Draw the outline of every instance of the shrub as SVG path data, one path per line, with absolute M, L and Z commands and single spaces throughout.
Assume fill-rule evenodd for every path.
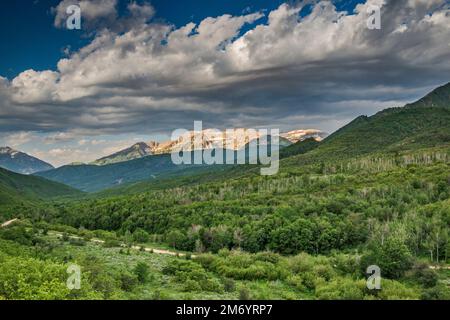
M 376 244 L 361 258 L 361 266 L 363 269 L 363 273 L 365 273 L 368 266 L 372 265 L 376 265 L 380 267 L 382 277 L 393 279 L 399 279 L 405 272 L 411 268 L 412 264 L 412 256 L 408 248 L 401 240 L 392 238 L 391 239 L 387 239 L 383 245 Z
M 90 241 L 93 237 L 94 239 L 94 233 L 91 231 L 84 229 L 80 231 L 79 234 L 85 241 Z
M 120 276 L 121 289 L 128 292 L 133 290 L 134 288 L 138 283 L 138 279 L 136 275 L 125 272 L 126 273 L 122 273 Z
M 310 271 L 313 269 L 314 263 L 314 258 L 309 255 L 305 253 L 302 253 L 294 257 L 291 257 L 288 261 L 288 265 L 292 272 L 297 273 L 301 273 L 305 272 Z
M 304 281 L 302 277 L 297 275 L 295 275 L 288 278 L 287 281 L 288 284 L 294 287 L 298 290 L 302 291 L 306 291 L 307 289 L 304 283 Z
M 107 248 L 120 247 L 120 242 L 118 240 L 114 239 L 107 239 L 103 244 L 104 247 Z
M 187 292 L 196 291 L 201 291 L 202 289 L 202 288 L 198 282 L 194 280 L 190 279 L 187 279 L 185 282 L 183 289 L 183 290 Z
M 331 262 L 335 267 L 336 270 L 342 274 L 346 274 L 348 275 L 355 274 L 359 273 L 360 267 L 360 263 L 359 259 L 355 256 L 348 255 L 342 254 L 337 255 L 332 257 Z
M 314 265 L 313 271 L 317 276 L 323 278 L 327 281 L 331 280 L 335 275 L 335 273 L 333 269 L 330 265 L 316 265 L 315 267 Z
M 440 284 L 428 289 L 424 290 L 421 295 L 421 299 L 424 300 L 450 300 L 450 290 L 447 286 Z
M 330 282 L 319 284 L 316 289 L 316 298 L 323 300 L 362 300 L 364 297 L 364 292 L 366 285 L 364 280 L 357 281 L 347 278 L 338 278 Z
M 6 240 L 10 240 L 18 243 L 24 245 L 31 245 L 36 241 L 35 237 L 32 232 L 28 231 L 27 230 L 24 225 L 21 225 L 17 226 L 11 226 L 6 228 L 0 229 L 0 237 Z
M 147 264 L 143 262 L 139 262 L 134 269 L 133 272 L 137 277 L 138 281 L 141 283 L 146 283 L 149 279 L 150 272 Z
M 178 249 L 182 249 L 183 244 L 186 240 L 186 237 L 181 231 L 177 230 L 171 230 L 166 236 L 166 242 L 172 247 Z
M 280 259 L 280 257 L 278 254 L 270 252 L 260 252 L 255 255 L 255 260 L 259 261 L 268 262 L 274 264 L 278 263 Z
M 239 300 L 251 300 L 251 297 L 250 292 L 247 288 L 243 287 L 239 290 Z
M 413 278 L 420 284 L 424 287 L 427 288 L 435 287 L 438 281 L 438 275 L 436 271 L 430 269 L 425 265 L 418 267 L 413 274 Z
M 318 277 L 312 272 L 305 272 L 300 274 L 300 278 L 302 279 L 302 282 L 307 289 L 310 290 L 315 290 L 316 286 L 316 283 L 324 281 L 323 279 Z
M 227 278 L 226 277 L 223 281 L 224 286 L 224 290 L 227 292 L 234 292 L 236 288 L 236 286 L 234 280 Z
M 382 279 L 381 284 L 381 290 L 377 290 L 376 295 L 379 299 L 386 300 L 416 300 L 420 298 L 420 294 L 413 288 L 406 287 L 405 285 L 397 281 L 385 279 Z
M 196 257 L 195 260 L 197 262 L 205 268 L 207 269 L 211 269 L 212 268 L 215 261 L 216 261 L 216 257 L 214 255 L 210 254 L 203 254 Z
M 223 290 L 222 286 L 218 280 L 214 278 L 200 265 L 190 260 L 173 260 L 167 265 L 163 269 L 163 274 L 174 276 L 174 280 L 177 282 L 185 283 L 190 280 L 196 282 L 195 289 L 198 285 L 203 291 L 218 292 L 222 292 Z M 189 288 L 194 288 L 194 285 L 190 282 Z
M 132 236 L 134 241 L 134 242 L 141 243 L 145 243 L 149 241 L 149 234 L 144 230 L 139 228 L 134 232 Z
M 85 246 L 86 244 L 86 243 L 83 239 L 77 238 L 70 238 L 69 241 L 70 245 L 79 246 Z
M 68 296 L 70 292 L 65 283 L 66 273 L 66 269 L 63 265 L 43 262 L 35 259 L 11 258 L 0 263 L 0 295 L 8 299 L 32 299 L 30 300 L 62 299 Z

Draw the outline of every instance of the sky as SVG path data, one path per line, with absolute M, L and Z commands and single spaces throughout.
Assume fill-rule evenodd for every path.
M 450 81 L 450 6 L 447 0 L 342 0 L 338 1 L 218 0 L 155 0 L 151 1 L 107 0 L 17 0 L 0 2 L 0 146 L 7 145 L 36 156 L 57 166 L 73 162 L 89 162 L 141 141 L 169 139 L 172 131 L 179 128 L 192 129 L 194 120 L 202 120 L 204 128 L 278 128 L 282 131 L 313 128 L 331 133 L 359 115 L 371 115 L 384 108 L 400 106 L 416 100 L 434 88 Z M 81 30 L 68 30 L 66 8 L 75 3 L 81 7 Z M 366 26 L 375 8 L 380 8 L 381 29 L 370 29 Z

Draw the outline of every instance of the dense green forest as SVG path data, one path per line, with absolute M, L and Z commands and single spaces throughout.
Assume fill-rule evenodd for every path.
M 450 148 L 433 148 L 390 156 L 366 156 L 342 162 L 326 162 L 300 167 L 285 167 L 279 175 L 272 177 L 247 176 L 236 179 L 142 193 L 77 201 L 58 200 L 42 205 L 21 204 L 3 209 L 4 219 L 18 218 L 24 223 L 1 230 L 3 265 L 12 267 L 2 277 L 17 277 L 29 267 L 36 272 L 36 284 L 26 288 L 0 288 L 0 294 L 5 298 L 27 298 L 14 290 L 30 290 L 40 298 L 136 298 L 205 298 L 333 299 L 337 298 L 372 299 L 445 299 L 449 298 L 447 261 L 450 250 L 449 226 L 450 222 Z M 87 272 L 86 287 L 80 292 L 66 291 L 63 281 L 68 262 L 76 262 Z M 373 263 L 381 267 L 383 279 L 382 290 L 373 292 L 365 288 L 365 268 Z M 187 253 L 176 257 L 132 249 L 133 244 Z M 59 296 L 49 296 L 32 290 L 44 290 L 52 282 L 62 290 Z M 136 267 L 141 261 L 148 271 L 150 280 L 139 281 Z M 64 234 L 60 239 L 48 236 L 50 229 Z M 92 243 L 93 238 L 105 240 L 103 245 Z M 59 274 L 59 282 L 46 274 Z M 78 234 L 79 240 L 70 237 Z
M 272 176 L 259 176 L 259 166 L 237 166 L 203 171 L 199 174 L 173 176 L 130 184 L 95 194 L 84 194 L 60 187 L 59 197 L 50 199 L 36 195 L 48 195 L 47 189 L 38 187 L 39 193 L 27 182 L 21 184 L 27 192 L 21 196 L 10 191 L 17 181 L 38 178 L 3 173 L 2 180 L 0 213 L 3 220 L 20 219 L 0 230 L 0 297 L 6 299 L 351 299 L 450 299 L 450 113 L 447 84 L 413 105 L 383 111 L 371 117 L 359 117 L 321 143 L 306 141 L 283 149 L 279 174 Z M 84 273 L 81 290 L 68 290 L 65 284 L 69 263 L 79 264 Z M 366 286 L 366 268 L 375 264 L 381 268 L 381 290 L 369 290 Z

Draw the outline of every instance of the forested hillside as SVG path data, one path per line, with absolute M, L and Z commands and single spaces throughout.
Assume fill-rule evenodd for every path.
M 393 108 L 384 110 L 371 117 L 361 116 L 328 137 L 324 141 L 314 152 L 310 153 L 311 156 L 322 157 L 339 157 L 344 158 L 374 152 L 395 152 L 450 144 L 450 98 L 450 83 L 435 90 L 419 101 L 401 108 Z
M 18 226 L 0 234 L 2 238 L 26 243 L 22 250 L 34 243 L 41 256 L 27 263 L 31 265 L 38 263 L 46 268 L 58 261 L 54 268 L 62 273 L 64 261 L 76 261 L 88 270 L 95 268 L 96 272 L 87 279 L 89 292 L 62 292 L 61 298 L 86 298 L 90 296 L 105 298 L 194 298 L 329 299 L 449 299 L 447 264 L 450 247 L 449 229 L 450 221 L 450 149 L 432 148 L 390 156 L 368 156 L 301 166 L 285 167 L 279 175 L 272 177 L 250 176 L 238 179 L 109 198 L 85 200 L 81 202 L 63 202 L 50 206 L 33 207 L 19 206 L 13 209 L 21 220 L 28 221 L 34 227 L 27 230 Z M 365 268 L 374 263 L 382 268 L 383 286 L 382 291 L 368 291 L 365 287 Z M 132 246 L 141 245 L 191 253 L 186 256 L 173 257 L 137 250 Z M 65 235 L 59 240 L 49 237 L 47 230 L 57 230 Z M 5 265 L 16 265 L 21 258 L 4 257 Z M 0 295 L 11 297 L 18 293 L 0 287 Z M 105 239 L 105 245 L 90 243 L 91 238 Z M 11 268 L 17 275 L 27 272 L 23 269 Z M 82 240 L 72 239 L 68 235 L 77 235 Z M 3 277 L 12 277 L 11 271 L 4 273 Z M 150 275 L 140 279 L 140 271 Z
M 48 170 L 53 169 L 52 165 L 32 156 L 22 152 L 13 149 L 9 147 L 0 147 L 0 168 L 2 168 L 14 172 L 24 174 L 32 174 L 36 172 Z
M 38 177 L 22 175 L 5 170 L 0 168 L 0 207 L 7 205 L 12 205 L 17 203 L 44 200 L 65 196 L 78 196 L 82 194 L 81 192 L 70 187 Z
M 167 180 L 175 178 L 185 178 L 190 179 L 203 174 L 214 175 L 218 172 L 227 171 L 232 168 L 234 164 L 227 164 L 227 152 L 232 153 L 232 158 L 236 164 L 236 159 L 240 157 L 240 153 L 244 154 L 247 160 L 250 156 L 248 144 L 240 151 L 222 149 L 223 155 L 222 164 L 213 165 L 199 164 L 194 164 L 194 152 L 188 151 L 192 164 L 174 164 L 170 154 L 150 155 L 138 159 L 103 165 L 68 165 L 52 170 L 36 173 L 36 175 L 58 182 L 63 183 L 83 191 L 90 192 L 95 192 L 111 188 L 125 186 L 135 182 L 144 181 L 160 183 L 161 180 Z M 285 142 L 280 142 L 280 148 L 284 148 L 288 144 Z M 203 150 L 199 152 L 205 153 L 210 151 Z M 268 137 L 269 145 L 270 150 L 270 137 Z M 304 151 L 309 150 L 311 147 L 307 147 Z M 306 146 L 309 146 L 307 141 Z

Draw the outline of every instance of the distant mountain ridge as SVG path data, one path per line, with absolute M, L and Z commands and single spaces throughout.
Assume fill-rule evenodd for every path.
M 132 146 L 123 150 L 117 152 L 113 154 L 99 159 L 92 163 L 98 165 L 103 165 L 120 162 L 127 161 L 143 157 L 148 155 L 152 155 L 153 151 L 150 146 L 144 142 L 138 142 Z
M 209 169 L 212 167 L 223 167 L 227 165 L 208 166 L 204 165 L 174 164 L 170 154 L 158 154 L 131 160 L 103 165 L 88 165 L 84 164 L 74 166 L 68 165 L 51 170 L 34 174 L 39 176 L 71 186 L 82 191 L 93 192 L 133 182 L 150 179 L 156 179 L 169 176 L 180 176 L 194 174 L 202 170 Z M 193 155 L 192 151 L 191 160 Z
M 8 170 L 14 172 L 22 174 L 32 174 L 40 171 L 44 171 L 54 169 L 52 165 L 37 158 L 9 147 L 0 147 L 0 167 Z
M 36 175 L 71 186 L 82 191 L 94 192 L 138 181 L 164 179 L 170 176 L 171 177 L 191 176 L 200 173 L 207 172 L 210 174 L 234 166 L 241 157 L 245 157 L 246 163 L 252 156 L 247 143 L 244 147 L 238 150 L 223 149 L 223 158 L 220 164 L 212 165 L 208 165 L 203 162 L 200 164 L 176 164 L 172 159 L 172 154 L 156 154 L 147 156 L 132 160 L 102 165 L 84 164 L 78 165 L 67 165 L 48 171 L 35 173 Z M 268 136 L 266 141 L 264 141 L 264 146 L 270 153 L 272 149 L 270 136 Z M 194 163 L 194 156 L 196 152 L 192 151 L 186 151 L 190 158 L 192 163 Z M 215 154 L 215 151 L 199 150 L 203 154 Z M 287 146 L 280 142 L 279 146 L 282 151 Z M 232 161 L 227 161 L 230 151 L 232 154 Z M 262 144 L 257 144 L 258 150 Z
M 91 163 L 97 165 L 103 165 L 127 161 L 151 155 L 167 154 L 171 153 L 174 148 L 180 148 L 183 144 L 183 150 L 188 151 L 194 150 L 192 141 L 198 138 L 202 143 L 201 149 L 208 149 L 219 148 L 237 150 L 242 149 L 246 145 L 253 140 L 261 138 L 261 135 L 257 130 L 255 135 L 250 138 L 247 134 L 248 129 L 242 128 L 236 128 L 232 136 L 226 135 L 218 135 L 213 129 L 207 129 L 200 131 L 190 131 L 181 137 L 176 141 L 167 141 L 159 143 L 154 141 L 147 142 L 139 142 L 130 147 L 105 157 L 101 158 Z M 327 135 L 325 132 L 314 129 L 307 129 L 305 130 L 295 130 L 280 134 L 280 145 L 287 146 L 311 138 L 321 142 Z

